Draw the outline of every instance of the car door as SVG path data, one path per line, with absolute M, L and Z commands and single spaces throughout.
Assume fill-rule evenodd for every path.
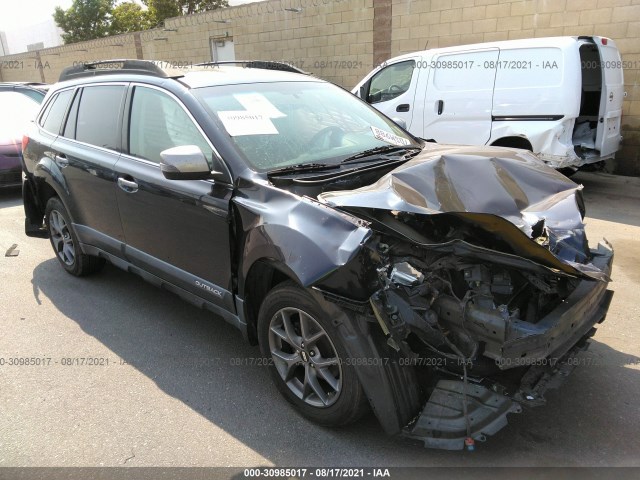
M 127 102 L 128 120 L 125 124 L 125 151 L 116 166 L 117 184 L 116 192 L 126 241 L 126 254 L 130 262 L 179 287 L 229 311 L 234 309 L 231 280 L 229 205 L 232 193 L 232 185 L 221 181 L 197 180 L 168 180 L 162 174 L 159 166 L 162 150 L 183 145 L 198 145 L 213 166 L 213 147 L 184 105 L 172 94 L 151 86 L 132 85 Z
M 416 59 L 409 59 L 388 65 L 381 69 L 370 78 L 363 87 L 362 98 L 378 110 L 393 119 L 402 119 L 406 124 L 406 129 L 411 131 L 415 108 L 414 103 L 420 68 L 416 68 Z
M 622 64 L 618 48 L 601 39 L 596 41 L 600 54 L 602 77 L 602 91 L 596 137 L 596 147 L 602 157 L 615 153 L 619 148 L 621 140 L 620 130 L 624 92 L 623 71 L 620 64 Z
M 429 75 L 424 106 L 424 138 L 433 139 L 440 143 L 471 145 L 483 145 L 488 141 L 491 135 L 493 94 L 498 56 L 498 48 L 479 51 L 449 53 L 434 55 L 429 65 Z
M 120 155 L 120 128 L 126 90 L 126 84 L 105 84 L 86 86 L 75 91 L 69 90 L 61 92 L 60 97 L 64 94 L 73 95 L 73 100 L 66 116 L 65 122 L 58 136 L 51 146 L 52 154 L 62 176 L 68 199 L 66 203 L 73 221 L 75 229 L 81 242 L 95 246 L 115 255 L 121 255 L 121 245 L 124 238 L 115 192 L 115 180 L 114 167 Z M 50 120 L 60 114 L 55 103 L 44 122 L 45 129 Z

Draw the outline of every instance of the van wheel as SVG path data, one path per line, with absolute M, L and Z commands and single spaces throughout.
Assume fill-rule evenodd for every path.
M 83 276 L 98 271 L 104 266 L 105 260 L 101 258 L 84 254 L 81 252 L 77 236 L 74 231 L 67 210 L 58 197 L 52 197 L 47 203 L 45 214 L 45 218 L 51 244 L 58 260 L 64 269 L 69 273 L 76 276 Z
M 285 282 L 272 290 L 266 297 L 260 309 L 258 321 L 258 336 L 262 355 L 269 359 L 269 370 L 279 391 L 302 415 L 320 425 L 331 426 L 345 425 L 356 421 L 367 411 L 368 403 L 358 379 L 353 365 L 345 361 L 347 354 L 334 325 L 311 296 L 302 288 L 291 282 Z

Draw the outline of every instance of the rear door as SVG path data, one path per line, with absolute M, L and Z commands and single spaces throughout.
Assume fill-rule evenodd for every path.
M 184 145 L 198 145 L 213 166 L 213 148 L 198 125 L 178 98 L 160 89 L 151 86 L 133 85 L 129 94 L 126 107 L 128 120 L 125 124 L 125 151 L 116 166 L 117 197 L 126 241 L 126 256 L 133 264 L 187 291 L 195 294 L 229 311 L 234 309 L 231 280 L 231 259 L 229 213 L 229 203 L 233 189 L 229 183 L 200 180 L 167 180 L 159 168 L 161 150 Z
M 623 97 L 624 93 L 623 76 L 619 52 L 611 40 L 605 40 L 608 45 L 604 45 L 601 38 L 593 38 L 599 49 L 603 82 L 598 124 L 596 138 L 596 149 L 600 151 L 601 156 L 611 155 L 618 150 L 620 143 L 620 129 Z
M 491 133 L 493 94 L 499 50 L 496 48 L 477 51 L 439 54 L 433 56 L 428 66 L 429 76 L 424 106 L 424 138 L 434 140 L 440 143 L 474 145 L 483 145 L 490 139 Z
M 365 83 L 362 93 L 362 98 L 377 109 L 392 119 L 402 119 L 406 124 L 406 128 L 411 131 L 415 107 L 414 103 L 420 70 L 416 66 L 417 58 L 404 60 L 386 66 L 373 75 L 369 81 Z M 420 136 L 422 131 L 412 132 Z
M 63 128 L 52 146 L 55 162 L 60 169 L 69 200 L 67 205 L 81 242 L 96 246 L 115 255 L 121 255 L 120 246 L 123 239 L 123 233 L 115 193 L 114 167 L 120 155 L 120 128 L 126 88 L 125 84 L 107 84 L 86 86 L 76 91 Z M 44 123 L 45 128 L 50 119 L 57 116 L 55 103 Z

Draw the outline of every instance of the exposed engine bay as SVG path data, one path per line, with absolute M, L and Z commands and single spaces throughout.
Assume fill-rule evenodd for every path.
M 376 264 L 379 288 L 370 298 L 371 308 L 391 348 L 400 353 L 403 364 L 427 371 L 431 384 L 429 399 L 420 415 L 407 426 L 404 434 L 418 438 L 431 447 L 455 449 L 493 433 L 506 425 L 506 414 L 521 412 L 521 405 L 536 406 L 545 404 L 544 391 L 558 385 L 575 363 L 571 359 L 587 345 L 585 340 L 596 332 L 590 321 L 594 312 L 603 320 L 605 311 L 587 312 L 565 324 L 556 311 L 577 301 L 573 297 L 582 281 L 572 276 L 536 272 L 432 250 L 391 237 L 380 236 L 371 245 L 371 256 Z M 604 259 L 612 252 L 600 245 L 599 255 Z M 606 307 L 612 294 L 607 292 Z

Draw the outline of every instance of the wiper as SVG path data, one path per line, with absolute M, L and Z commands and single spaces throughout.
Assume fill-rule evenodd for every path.
M 339 169 L 341 165 L 337 164 L 308 163 L 310 164 L 300 164 L 278 168 L 270 170 L 266 173 L 271 174 L 276 174 L 297 173 L 313 171 L 318 171 Z
M 354 163 L 360 159 L 372 156 L 379 154 L 383 154 L 388 155 L 394 153 L 406 152 L 411 151 L 419 151 L 422 149 L 419 147 L 396 146 L 390 145 L 381 146 L 366 150 L 346 158 L 346 159 L 341 162 L 343 164 Z

